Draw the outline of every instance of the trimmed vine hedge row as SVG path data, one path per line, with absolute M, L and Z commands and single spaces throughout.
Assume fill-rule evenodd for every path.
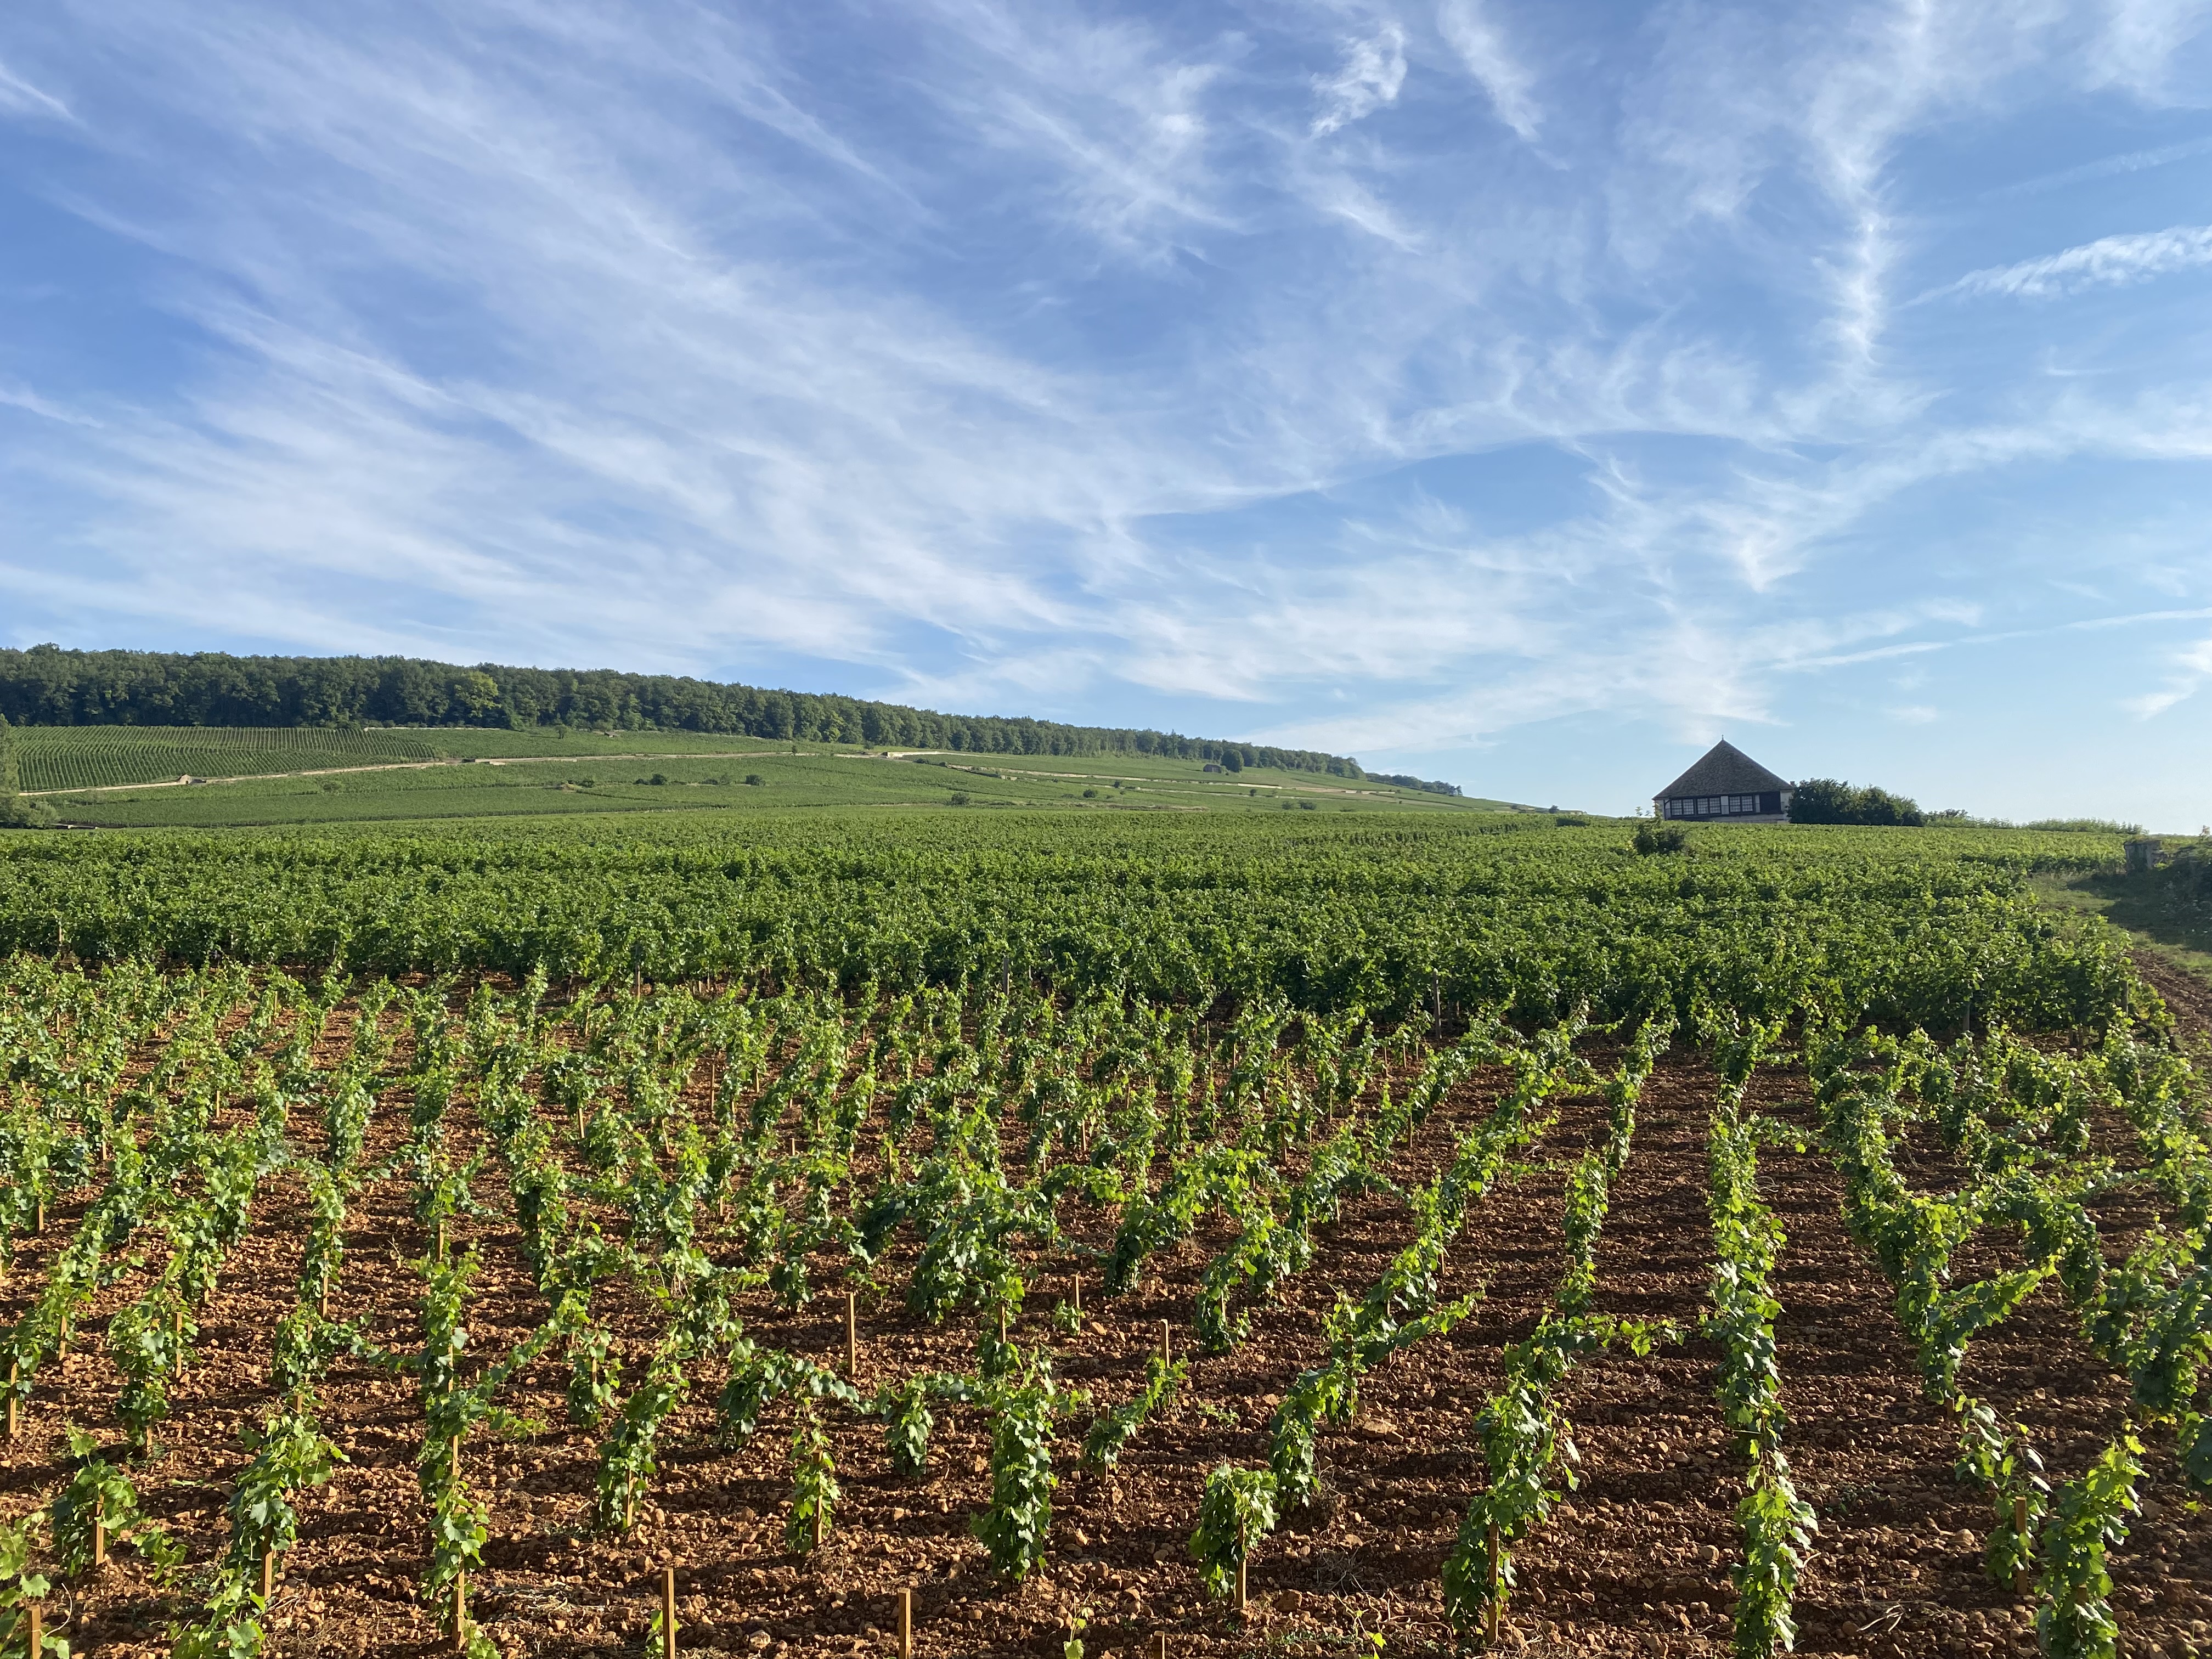
M 731 829 L 670 823 L 646 830 L 592 823 L 337 835 L 103 833 L 21 836 L 0 847 L 0 949 L 65 950 L 81 958 L 337 965 L 359 972 L 544 969 L 556 980 L 718 977 L 769 988 L 899 988 L 1033 980 L 1074 994 L 1118 990 L 1182 1004 L 1271 994 L 1306 1010 L 1507 1004 L 1531 1018 L 1555 1018 L 1584 1001 L 1603 1018 L 1673 1007 L 1685 1019 L 1699 994 L 1763 1018 L 1810 1000 L 1887 1021 L 1948 1030 L 1991 1017 L 2040 1028 L 2085 1024 L 2118 999 L 2128 971 L 2112 936 L 2054 918 L 2032 901 L 2024 876 L 2116 859 L 2104 838 L 2008 831 L 1710 830 L 1682 854 L 1639 858 L 1622 830 L 1455 823 L 1097 820 L 1006 813 L 867 822 L 795 817 Z

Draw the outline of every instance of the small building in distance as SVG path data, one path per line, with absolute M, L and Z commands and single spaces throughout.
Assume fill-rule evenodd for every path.
M 2131 873 L 2144 872 L 2166 866 L 2173 861 L 2175 848 L 2167 844 L 2166 838 L 2153 836 L 2131 838 L 2124 842 L 2125 869 Z
M 1794 787 L 1723 739 L 1654 799 L 1655 814 L 1662 819 L 1720 821 L 1752 823 L 1787 822 Z

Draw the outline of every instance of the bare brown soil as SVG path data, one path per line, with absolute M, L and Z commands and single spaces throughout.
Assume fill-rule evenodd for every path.
M 548 1361 L 520 1379 L 512 1402 L 545 1425 L 527 1440 L 471 1439 L 466 1478 L 490 1498 L 493 1532 L 471 1611 L 510 1656 L 638 1652 L 664 1560 L 679 1569 L 684 1649 L 769 1657 L 888 1651 L 897 1589 L 913 1586 L 921 1655 L 1059 1654 L 1078 1616 L 1086 1655 L 1134 1659 L 1162 1632 L 1174 1653 L 1351 1654 L 1370 1632 L 1408 1652 L 1449 1647 L 1436 1574 L 1483 1467 L 1474 1424 L 1505 1345 L 1532 1328 L 1559 1273 L 1561 1165 L 1595 1132 L 1595 1107 L 1570 1103 L 1524 1171 L 1477 1205 L 1448 1268 L 1445 1295 L 1484 1294 L 1475 1316 L 1366 1379 L 1358 1425 L 1322 1437 L 1328 1495 L 1256 1552 L 1248 1623 L 1203 1599 L 1185 1550 L 1205 1473 L 1218 1462 L 1264 1463 L 1268 1416 L 1289 1379 L 1322 1356 L 1322 1316 L 1340 1291 L 1358 1295 L 1410 1235 L 1403 1205 L 1384 1194 L 1357 1200 L 1327 1233 L 1322 1261 L 1255 1316 L 1252 1339 L 1230 1356 L 1196 1358 L 1193 1395 L 1172 1420 L 1146 1427 L 1110 1479 L 1074 1467 L 1087 1411 L 1066 1428 L 1048 1570 L 1018 1589 L 1001 1586 L 966 1527 L 988 1492 L 982 1423 L 959 1408 L 941 1413 L 927 1479 L 894 1477 L 876 1423 L 844 1419 L 835 1431 L 843 1502 L 829 1543 L 805 1557 L 784 1550 L 786 1406 L 738 1452 L 711 1442 L 714 1370 L 665 1434 L 662 1479 L 627 1539 L 588 1530 L 597 1449 L 564 1419 L 562 1367 Z M 1777 1286 L 1791 1463 L 1821 1529 L 1800 1589 L 1801 1651 L 1877 1656 L 2032 1653 L 2027 1610 L 1978 1565 L 1986 1502 L 1953 1479 L 1954 1425 L 1925 1399 L 1879 1271 L 1841 1226 L 1838 1179 L 1818 1152 L 1765 1154 L 1764 1188 L 1790 1231 Z M 1532 1654 L 1725 1653 L 1741 1469 L 1717 1414 L 1712 1347 L 1693 1334 L 1644 1358 L 1600 1356 L 1569 1385 L 1583 1485 L 1522 1551 L 1507 1645 Z M 324 1425 L 349 1461 L 307 1508 L 273 1620 L 276 1655 L 412 1656 L 446 1650 L 416 1591 L 426 1554 L 414 1467 L 422 1425 L 411 1382 L 342 1361 L 322 1389 Z M 247 1458 L 238 1432 L 267 1411 L 270 1332 L 293 1301 L 302 1225 L 298 1185 L 276 1176 L 259 1194 L 251 1236 L 229 1261 L 156 1456 L 133 1474 L 148 1507 L 204 1561 L 221 1546 L 228 1483 Z M 1704 1127 L 1713 1082 L 1698 1060 L 1673 1058 L 1651 1081 L 1601 1248 L 1601 1310 L 1695 1328 L 1709 1269 Z M 2110 1437 L 2125 1392 L 2081 1345 L 2054 1288 L 1974 1346 L 1963 1382 L 2026 1425 L 2058 1476 L 2072 1474 Z M 2154 1447 L 2147 1513 L 2114 1559 L 2126 1655 L 2212 1650 L 2212 1521 L 2179 1504 L 2169 1449 Z M 1091 1273 L 1081 1335 L 1053 1334 L 1048 1317 L 1076 1259 L 1039 1269 L 1018 1339 L 1053 1342 L 1061 1378 L 1109 1404 L 1127 1395 L 1164 1318 L 1184 1343 L 1194 1291 L 1218 1232 L 1159 1260 L 1136 1293 L 1107 1301 Z M 48 1374 L 0 1473 L 9 1511 L 21 1514 L 52 1491 L 64 1417 L 115 1440 L 115 1375 L 96 1328 L 135 1290 L 134 1275 L 110 1291 L 64 1366 Z M 416 1348 L 422 1237 L 398 1180 L 365 1192 L 355 1209 L 337 1317 L 368 1315 L 380 1341 Z M 489 1174 L 477 1193 L 494 1218 L 462 1222 L 454 1240 L 483 1255 L 470 1352 L 485 1364 L 546 1315 L 520 1259 L 504 1186 Z M 76 1595 L 76 1650 L 119 1656 L 164 1652 L 165 1605 L 125 1554 Z M 890 1297 L 864 1309 L 860 1383 L 972 1365 L 972 1325 L 923 1326 Z M 743 1310 L 755 1340 L 841 1364 L 842 1297 L 786 1313 L 763 1294 Z M 1425 1180 L 1503 1084 L 1492 1074 L 1463 1089 L 1402 1151 L 1394 1177 Z M 616 1296 L 596 1305 L 635 1358 L 660 1334 L 656 1310 Z M 78 1212 L 69 1206 L 23 1254 L 9 1289 L 13 1318 Z M 1773 1075 L 1754 1094 L 1767 1111 L 1802 1115 L 1802 1079 Z M 1074 1212 L 1073 1244 L 1103 1249 L 1115 1218 Z M 2148 1217 L 2116 1206 L 2104 1217 L 2115 1254 Z M 388 1107 L 374 1127 L 372 1158 L 398 1141 L 405 1112 Z M 882 1281 L 902 1289 L 913 1249 L 905 1243 Z M 475 1127 L 457 1107 L 451 1135 L 465 1145 Z M 302 1117 L 293 1131 L 312 1151 L 319 1130 Z
M 2212 982 L 2145 949 L 2132 953 L 2138 972 L 2157 989 L 2173 1013 L 2179 1030 L 2201 1039 L 2212 1030 Z

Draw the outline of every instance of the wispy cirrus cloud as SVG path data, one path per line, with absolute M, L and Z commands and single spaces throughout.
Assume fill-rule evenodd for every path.
M 2212 6 L 2204 0 L 2106 0 L 2101 25 L 2091 40 L 2087 58 L 2087 79 L 2093 86 L 2120 86 L 2142 97 L 2161 101 L 2175 97 L 2178 63 L 2185 50 L 2212 24 Z
M 1404 28 L 1391 21 L 1382 26 L 1372 36 L 1348 43 L 1342 64 L 1332 75 L 1315 76 L 1314 84 L 1320 106 L 1310 126 L 1316 136 L 1327 136 L 1397 100 L 1407 72 Z
M 1937 660 L 1966 637 L 2052 623 L 2060 570 L 2124 598 L 2154 566 L 2177 606 L 2212 586 L 2196 513 L 2212 347 L 2188 317 L 2075 322 L 2077 298 L 2193 252 L 2107 248 L 2062 191 L 2005 194 L 2021 123 L 2125 111 L 2037 152 L 2049 177 L 2094 167 L 2177 224 L 2203 148 L 2176 102 L 2196 41 L 2183 11 L 2124 16 L 2102 0 L 1784 9 L 1690 0 L 1636 8 L 1469 0 L 1103 6 L 1072 0 L 701 9 L 677 0 L 485 0 L 304 14 L 260 0 L 65 0 L 0 18 L 0 171 L 47 216 L 52 271 L 0 328 L 1 508 L 56 533 L 0 548 L 20 629 L 341 648 L 633 663 L 1012 709 L 1495 757 L 1546 721 L 1614 719 L 1669 733 L 1826 719 L 1812 691 L 1898 653 Z M 1913 309 L 1905 297 L 1959 269 L 2038 306 L 2033 339 L 2007 337 L 2017 307 Z M 2036 495 L 2046 479 L 2124 466 L 2163 480 L 2160 510 Z M 1976 730 L 1952 687 L 1859 704 L 1943 709 L 1928 738 Z M 2107 707 L 2164 659 L 2116 651 Z M 85 241 L 110 250 L 100 285 L 71 280 Z M 14 86 L 67 88 L 68 122 Z
M 1526 142 L 1536 139 L 1541 114 L 1534 96 L 1534 77 L 1528 67 L 1514 56 L 1497 21 L 1483 0 L 1443 0 L 1437 15 L 1439 30 L 1470 75 L 1483 87 L 1498 118 Z
M 2159 689 L 2125 698 L 2123 705 L 2140 720 L 2150 720 L 2191 700 L 2212 677 L 2212 637 L 2205 638 L 2173 653 L 2166 681 Z
M 1999 187 L 1990 193 L 1994 197 L 2002 198 L 2032 194 L 2108 178 L 2116 178 L 2212 154 L 2212 137 L 2142 149 L 2132 150 L 2061 169 Z
M 42 396 L 30 386 L 0 380 L 0 404 L 24 410 L 46 420 L 75 426 L 97 428 L 100 422 L 92 416 L 66 407 Z
M 12 71 L 4 61 L 0 61 L 0 113 L 73 122 L 77 118 L 61 100 L 45 91 Z
M 1952 294 L 2044 299 L 2094 288 L 2130 284 L 2179 270 L 2212 265 L 2212 226 L 2179 226 L 2155 232 L 2113 235 L 2048 255 L 1972 272 L 1927 297 Z

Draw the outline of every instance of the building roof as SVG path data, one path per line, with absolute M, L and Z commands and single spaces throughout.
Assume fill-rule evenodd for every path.
M 1753 760 L 1724 739 L 1721 741 L 1659 794 L 1659 799 L 1792 790 L 1795 786 Z

